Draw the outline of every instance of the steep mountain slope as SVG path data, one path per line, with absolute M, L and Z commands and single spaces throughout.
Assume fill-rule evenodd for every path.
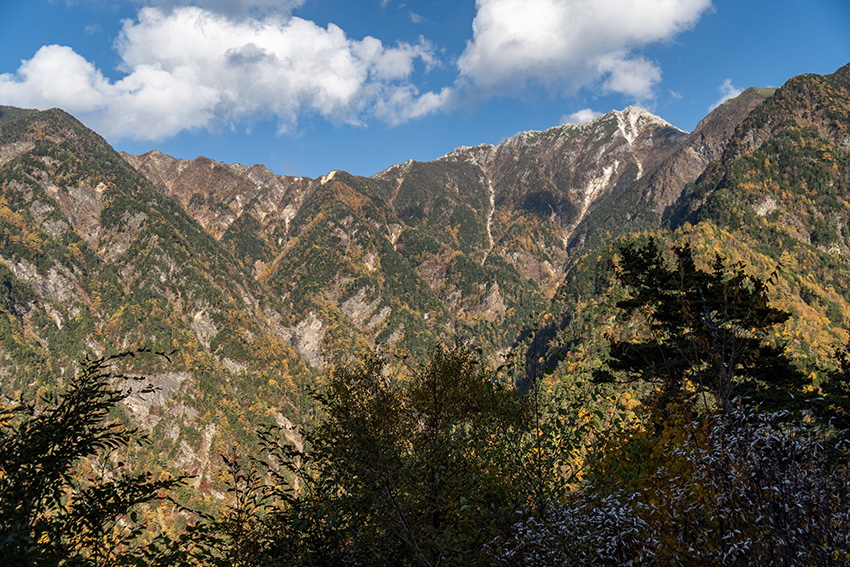
M 840 243 L 840 208 L 830 212 L 829 207 L 844 199 L 841 189 L 847 187 L 848 118 L 850 114 L 849 71 L 846 65 L 831 76 L 803 75 L 789 80 L 769 101 L 747 117 L 718 161 L 708 168 L 698 186 L 686 194 L 672 218 L 691 220 L 709 218 L 733 225 L 756 219 L 746 213 L 751 210 L 758 216 L 769 214 L 774 207 L 765 201 L 781 202 L 786 213 L 791 208 L 796 216 L 785 218 L 779 223 L 787 226 L 803 224 L 813 229 L 820 219 L 832 217 L 825 234 L 814 234 L 810 229 L 796 234 L 800 239 L 827 246 Z M 802 203 L 807 199 L 814 199 L 813 208 Z
M 393 168 L 377 176 L 384 179 L 392 177 L 399 186 L 393 201 L 397 208 L 411 205 L 406 200 L 415 202 L 412 212 L 430 205 L 421 195 L 431 195 L 417 178 L 425 177 L 430 184 L 450 188 L 461 180 L 471 180 L 460 186 L 476 198 L 468 200 L 474 210 L 484 214 L 485 238 L 479 238 L 478 248 L 488 254 L 494 252 L 509 260 L 527 277 L 532 277 L 543 283 L 547 280 L 557 280 L 573 249 L 585 240 L 587 215 L 602 202 L 617 200 L 619 193 L 654 170 L 685 137 L 685 133 L 641 109 L 630 107 L 622 111 L 613 111 L 583 125 L 567 125 L 540 132 L 525 132 L 494 147 L 488 145 L 456 149 L 432 164 L 423 164 L 413 171 L 408 167 Z M 519 242 L 519 234 L 529 235 L 531 243 Z
M 198 482 L 203 481 L 212 447 L 225 448 L 236 439 L 250 439 L 246 432 L 254 427 L 243 410 L 259 402 L 264 409 L 296 415 L 298 358 L 289 348 L 289 335 L 275 324 L 285 313 L 235 257 L 210 236 L 173 201 L 161 194 L 101 139 L 64 112 L 55 110 L 23 114 L 0 125 L 0 232 L 0 387 L 6 395 L 22 389 L 52 389 L 79 357 L 138 347 L 176 353 L 170 359 L 137 359 L 128 370 L 145 372 L 161 390 L 156 396 L 134 397 L 128 407 L 135 419 L 153 432 L 157 452 L 182 468 L 199 472 Z M 285 394 L 272 401 L 260 394 L 270 384 Z
M 665 204 L 666 229 L 651 231 L 668 242 L 689 242 L 707 264 L 719 253 L 734 261 L 744 261 L 751 271 L 773 282 L 772 293 L 778 305 L 792 313 L 792 318 L 774 339 L 792 352 L 801 366 L 817 374 L 834 363 L 834 351 L 847 343 L 850 318 L 850 293 L 845 282 L 850 281 L 850 147 L 850 65 L 829 76 L 804 75 L 791 79 L 763 102 L 756 99 L 735 129 L 727 143 L 713 151 L 715 157 L 695 181 L 681 187 L 681 195 Z M 615 244 L 608 242 L 573 267 L 559 291 L 562 312 L 561 343 L 575 345 L 590 320 L 604 321 L 604 315 L 575 316 L 583 301 L 609 293 L 611 282 L 608 261 L 614 254 Z M 701 124 L 703 131 L 718 111 L 728 112 L 727 102 Z M 763 93 L 750 91 L 749 96 L 762 98 Z
M 583 125 L 567 125 L 542 132 L 525 132 L 498 145 L 456 149 L 433 163 L 411 162 L 394 166 L 368 179 L 335 171 L 317 180 L 276 176 L 261 166 L 223 165 L 204 158 L 183 162 L 157 152 L 124 157 L 163 191 L 178 202 L 292 308 L 295 323 L 306 335 L 297 343 L 313 366 L 323 367 L 322 349 L 349 352 L 356 344 L 387 343 L 420 352 L 437 337 L 455 334 L 474 336 L 493 354 L 512 345 L 531 314 L 545 310 L 569 263 L 590 234 L 600 231 L 589 221 L 603 207 L 624 211 L 623 196 L 635 191 L 636 184 L 655 173 L 688 138 L 687 134 L 642 110 L 632 107 L 610 113 Z M 629 229 L 629 219 L 605 230 L 618 234 Z
M 719 106 L 701 121 L 681 146 L 675 150 L 654 173 L 637 186 L 637 191 L 641 196 L 635 211 L 635 215 L 664 215 L 677 202 L 688 185 L 696 181 L 710 162 L 720 158 L 736 127 L 758 106 L 774 93 L 775 89 L 749 88 L 735 98 L 730 99 Z
M 310 403 L 305 392 L 329 366 L 375 344 L 417 357 L 439 338 L 470 337 L 496 361 L 536 327 L 528 371 L 536 372 L 540 356 L 554 340 L 562 375 L 575 371 L 577 356 L 596 357 L 594 338 L 611 329 L 609 261 L 617 241 L 654 234 L 673 242 L 689 241 L 704 259 L 719 251 L 767 276 L 781 263 L 775 285 L 776 299 L 796 316 L 775 340 L 788 341 L 803 367 L 817 369 L 847 336 L 850 235 L 850 69 L 845 67 L 832 76 L 798 76 L 776 91 L 751 89 L 716 109 L 690 135 L 637 108 L 614 111 L 585 124 L 522 133 L 495 146 L 461 147 L 430 163 L 407 161 L 367 179 L 336 171 L 318 179 L 277 176 L 263 166 L 226 165 L 203 158 L 184 162 L 154 151 L 140 156 L 118 155 L 103 140 L 61 111 L 36 112 L 0 107 L 0 390 L 51 389 L 79 356 L 142 346 L 174 353 L 171 360 L 137 360 L 131 370 L 147 373 L 161 390 L 154 398 L 134 398 L 127 411 L 154 434 L 154 448 L 170 465 L 199 473 L 197 484 L 209 482 L 210 456 L 235 442 L 250 443 L 257 420 L 299 420 Z
M 850 278 L 850 126 L 850 68 L 849 64 L 830 76 L 803 75 L 790 80 L 743 121 L 720 159 L 708 168 L 692 191 L 687 194 L 673 218 L 713 224 L 731 232 L 739 243 L 729 248 L 745 247 L 780 264 L 779 290 L 795 314 L 796 327 L 818 351 L 847 341 L 846 327 L 850 321 L 850 295 L 846 283 Z

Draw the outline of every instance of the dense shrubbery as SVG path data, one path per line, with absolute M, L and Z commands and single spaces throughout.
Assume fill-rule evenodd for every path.
M 715 414 L 679 425 L 667 424 L 675 430 L 655 448 L 668 456 L 632 490 L 615 489 L 603 483 L 591 484 L 568 496 L 565 503 L 556 505 L 546 517 L 530 515 L 514 526 L 513 534 L 501 543 L 496 556 L 503 565 L 607 565 L 642 564 L 673 565 L 850 565 L 850 472 L 847 461 L 847 446 L 832 444 L 829 434 L 817 425 L 798 421 L 786 412 L 767 414 L 741 408 L 727 414 Z
M 202 550 L 204 564 L 318 565 L 485 565 L 492 562 L 487 545 L 510 530 L 518 510 L 537 509 L 563 494 L 568 481 L 576 482 L 585 447 L 581 443 L 605 423 L 590 419 L 583 403 L 552 403 L 541 393 L 520 397 L 511 385 L 493 380 L 493 373 L 475 352 L 461 345 L 433 348 L 428 364 L 406 367 L 397 375 L 390 375 L 388 360 L 375 355 L 331 373 L 326 390 L 317 396 L 326 417 L 306 433 L 304 452 L 287 445 L 273 429 L 263 432 L 266 457 L 231 468 L 231 507 L 221 516 L 192 529 L 180 546 L 180 554 L 193 547 Z

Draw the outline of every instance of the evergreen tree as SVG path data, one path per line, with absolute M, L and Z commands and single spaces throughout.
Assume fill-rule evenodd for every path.
M 792 365 L 781 349 L 765 341 L 768 332 L 788 319 L 790 314 L 769 305 L 768 282 L 746 273 L 742 264 L 729 264 L 718 254 L 709 272 L 697 267 L 689 245 L 673 247 L 674 262 L 665 259 L 656 241 L 652 239 L 642 245 L 632 243 L 621 248 L 619 263 L 615 265 L 616 275 L 627 296 L 616 304 L 622 311 L 623 327 L 642 322 L 632 338 L 611 338 L 609 368 L 597 373 L 597 380 L 608 381 L 624 378 L 629 381 L 645 381 L 657 386 L 658 404 L 663 409 L 669 402 L 700 397 L 708 404 L 717 404 L 724 411 L 731 410 L 734 397 L 749 398 L 766 408 L 787 407 L 804 383 L 804 375 Z

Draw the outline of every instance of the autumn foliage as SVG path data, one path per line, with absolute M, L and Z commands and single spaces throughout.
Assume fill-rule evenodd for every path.
M 834 372 L 815 387 L 768 337 L 789 316 L 769 303 L 769 284 L 720 258 L 706 269 L 698 267 L 688 246 L 673 249 L 671 258 L 652 240 L 620 249 L 615 272 L 620 285 L 617 306 L 623 332 L 609 336 L 607 363 L 595 366 L 596 383 L 585 380 L 573 353 L 562 357 L 574 375 L 527 380 L 523 357 L 496 368 L 465 342 L 433 346 L 425 363 L 373 352 L 331 368 L 322 386 L 313 392 L 315 418 L 301 427 L 299 442 L 281 427 L 271 425 L 258 429 L 256 450 L 247 447 L 221 455 L 223 491 L 216 506 L 204 510 L 183 508 L 186 530 L 143 539 L 135 509 L 179 487 L 180 479 L 155 480 L 147 474 L 128 474 L 111 456 L 138 434 L 109 419 L 110 411 L 127 396 L 102 360 L 88 366 L 61 392 L 38 403 L 21 400 L 3 409 L 0 463 L 0 504 L 4 551 L 21 564 L 144 564 L 216 566 L 403 565 L 850 565 L 850 462 L 847 444 L 847 355 L 837 358 Z M 93 462 L 112 463 L 110 471 L 92 476 L 84 467 Z

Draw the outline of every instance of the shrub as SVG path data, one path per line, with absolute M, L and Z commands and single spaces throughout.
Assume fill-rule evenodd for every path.
M 491 544 L 495 560 L 504 565 L 825 565 L 850 565 L 850 477 L 845 446 L 833 444 L 825 431 L 812 424 L 791 420 L 788 413 L 762 413 L 738 409 L 685 424 L 685 440 L 669 448 L 670 462 L 687 461 L 691 469 L 658 467 L 638 490 L 607 493 L 605 485 L 588 485 L 543 517 L 528 515 L 515 525 L 511 537 Z

